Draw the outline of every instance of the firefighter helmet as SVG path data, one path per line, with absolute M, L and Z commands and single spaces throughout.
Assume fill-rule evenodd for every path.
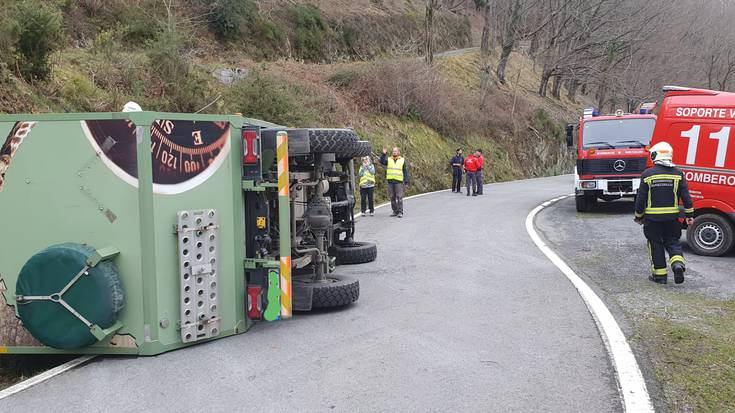
M 673 149 L 669 143 L 665 142 L 660 142 L 650 148 L 650 155 L 652 160 L 656 163 L 665 163 L 670 164 L 673 159 Z

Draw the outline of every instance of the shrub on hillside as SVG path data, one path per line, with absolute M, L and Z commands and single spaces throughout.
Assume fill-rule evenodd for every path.
M 209 18 L 209 26 L 213 33 L 221 40 L 236 40 L 247 32 L 247 26 L 257 12 L 256 6 L 252 0 L 219 0 L 214 2 L 213 1 L 211 14 Z
M 254 55 L 260 57 L 272 57 L 281 47 L 281 42 L 283 38 L 283 32 L 275 23 L 262 17 L 259 12 L 257 6 L 253 0 L 217 0 L 210 3 L 209 28 L 219 40 L 236 42 L 248 45 Z
M 155 40 L 148 42 L 146 52 L 148 59 L 148 79 L 145 85 L 146 93 L 158 109 L 182 112 L 192 112 L 198 110 L 207 104 L 207 79 L 195 71 L 188 58 L 189 50 L 186 37 L 182 33 L 172 30 L 167 30 L 160 33 Z
M 325 49 L 329 34 L 329 28 L 319 9 L 310 5 L 296 5 L 291 10 L 291 18 L 295 26 L 294 41 L 294 51 L 296 56 L 307 61 L 318 62 L 324 60 L 326 56 Z
M 347 88 L 353 85 L 354 82 L 359 78 L 360 74 L 356 70 L 352 69 L 338 69 L 331 75 L 327 79 L 328 83 L 340 89 Z
M 260 71 L 254 71 L 250 78 L 241 81 L 235 84 L 229 92 L 227 98 L 229 105 L 233 110 L 241 113 L 245 116 L 256 118 L 287 126 L 303 126 L 309 124 L 314 116 L 305 104 L 304 91 L 297 87 Z
M 51 72 L 50 55 L 60 48 L 63 36 L 61 15 L 58 9 L 52 5 L 48 5 L 36 0 L 19 2 L 13 12 L 17 33 L 17 40 L 15 44 L 15 49 L 19 56 L 17 64 L 23 77 L 27 80 L 45 80 Z
M 354 89 L 356 99 L 361 100 L 363 104 L 379 112 L 420 120 L 442 134 L 461 140 L 470 135 L 489 136 L 497 136 L 497 131 L 508 126 L 509 121 L 507 109 L 510 105 L 506 96 L 500 95 L 482 102 L 479 93 L 472 93 L 450 83 L 436 73 L 433 69 L 418 61 L 406 61 L 404 62 L 391 62 L 380 64 L 374 69 L 365 73 L 355 84 Z
M 161 29 L 160 21 L 165 20 L 165 10 L 162 10 L 162 2 L 155 0 L 76 0 L 67 2 L 63 8 L 65 21 L 64 25 L 70 37 L 80 45 L 85 46 L 102 32 L 107 31 L 113 31 L 118 34 L 115 40 L 129 47 L 139 47 L 157 36 Z
M 6 68 L 15 66 L 15 47 L 17 42 L 18 30 L 19 29 L 17 21 L 12 17 L 8 10 L 4 8 L 0 8 L 0 22 L 3 22 L 0 26 L 0 50 L 4 51 L 0 55 L 0 64 Z

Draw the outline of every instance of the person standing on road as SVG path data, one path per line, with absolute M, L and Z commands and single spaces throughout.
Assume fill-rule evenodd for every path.
M 361 201 L 361 211 L 364 216 L 369 207 L 369 215 L 374 216 L 374 198 L 375 176 L 375 166 L 370 161 L 369 155 L 362 158 L 362 163 L 358 172 Z
M 652 267 L 652 274 L 648 279 L 660 284 L 666 284 L 668 275 L 666 257 L 666 251 L 669 255 L 669 264 L 674 274 L 674 280 L 677 285 L 683 283 L 686 264 L 680 243 L 681 232 L 679 201 L 682 201 L 687 224 L 692 226 L 694 210 L 686 179 L 682 171 L 673 164 L 673 148 L 666 142 L 661 142 L 650 148 L 650 157 L 654 162 L 654 166 L 645 170 L 641 176 L 641 180 L 635 203 L 635 222 L 644 226 L 644 234 L 648 242 L 648 246 Z
M 478 167 L 479 159 L 475 154 L 470 154 L 465 160 L 464 164 L 466 185 L 467 185 L 467 196 L 477 196 L 477 184 L 476 175 Z
M 483 172 L 484 164 L 485 160 L 481 149 L 476 149 L 475 155 L 478 159 L 478 168 L 475 174 L 476 183 L 477 191 L 477 195 L 483 195 L 483 185 L 484 187 L 483 178 Z
M 450 162 L 452 169 L 453 175 L 452 192 L 461 193 L 461 183 L 462 179 L 464 162 L 464 158 L 462 155 L 463 150 L 459 147 L 456 151 L 456 155 L 451 158 Z
M 403 206 L 403 199 L 405 191 L 405 187 L 409 184 L 408 166 L 406 160 L 401 156 L 399 147 L 392 148 L 392 156 L 388 158 L 388 152 L 387 147 L 383 147 L 383 153 L 380 159 L 380 163 L 386 167 L 386 177 L 388 188 L 388 195 L 391 200 L 391 205 L 393 212 L 390 216 L 395 217 L 402 218 L 404 213 Z

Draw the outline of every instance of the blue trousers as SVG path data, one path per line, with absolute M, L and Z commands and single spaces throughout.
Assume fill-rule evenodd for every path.
M 459 168 L 453 168 L 453 176 L 452 191 L 461 192 L 462 170 Z

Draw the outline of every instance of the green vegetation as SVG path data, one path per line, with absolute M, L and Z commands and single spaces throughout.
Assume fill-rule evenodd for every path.
M 657 377 L 663 387 L 669 409 L 676 411 L 722 412 L 735 409 L 735 325 L 735 301 L 720 301 L 705 299 L 695 295 L 680 295 L 674 299 L 677 305 L 648 318 L 643 322 L 642 335 L 644 341 L 651 349 L 651 355 Z
M 322 61 L 326 59 L 325 46 L 329 32 L 328 26 L 319 9 L 310 5 L 297 5 L 290 10 L 291 18 L 295 25 L 294 42 L 294 48 L 296 56 L 307 61 L 314 62 Z
M 301 88 L 286 82 L 260 70 L 255 70 L 249 79 L 238 82 L 232 87 L 227 96 L 228 104 L 236 112 L 242 113 L 244 116 L 267 120 L 276 124 L 296 126 L 308 124 L 314 121 L 315 115 L 307 104 L 306 92 Z
M 28 81 L 43 80 L 47 79 L 51 71 L 49 60 L 50 55 L 60 47 L 63 35 L 61 17 L 59 9 L 34 0 L 12 4 L 9 12 L 5 17 L 0 34 L 0 42 L 3 46 L 3 57 L 6 65 L 17 68 L 24 79 Z

